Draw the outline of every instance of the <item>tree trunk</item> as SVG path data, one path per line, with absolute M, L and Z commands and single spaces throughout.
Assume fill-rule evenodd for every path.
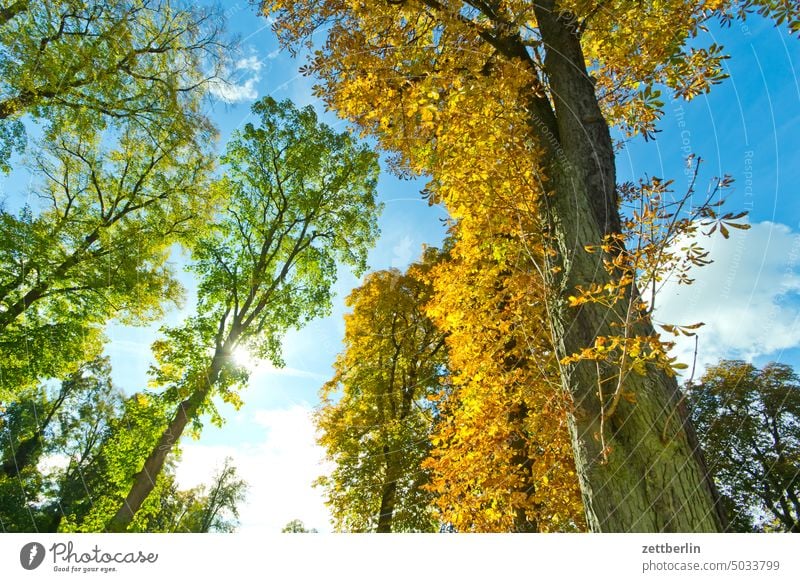
M 41 424 L 32 436 L 20 443 L 16 450 L 12 450 L 12 458 L 6 461 L 0 465 L 0 476 L 4 475 L 10 478 L 16 477 L 20 473 L 29 465 L 33 463 L 39 459 L 43 443 L 43 438 L 45 431 L 65 400 L 69 391 L 62 382 L 62 387 L 59 395 Z
M 602 412 L 595 363 L 585 361 L 562 367 L 562 385 L 573 397 L 574 407 L 569 423 L 588 527 L 595 532 L 668 532 L 721 531 L 724 523 L 719 498 L 706 467 L 674 377 L 652 367 L 644 377 L 631 373 L 625 378 L 624 391 L 636 397 L 634 403 L 621 399 L 616 411 L 601 424 Z M 549 180 L 543 183 L 551 192 L 546 198 L 548 223 L 561 271 L 549 282 L 555 298 L 549 307 L 557 353 L 560 359 L 593 345 L 595 337 L 618 335 L 620 330 L 609 325 L 617 317 L 603 306 L 587 303 L 578 308 L 568 307 L 567 297 L 575 292 L 576 285 L 610 282 L 600 255 L 587 253 L 583 246 L 599 244 L 604 234 L 620 231 L 616 197 L 615 160 L 609 130 L 600 110 L 591 78 L 586 71 L 577 27 L 570 15 L 558 13 L 553 0 L 535 2 L 536 16 L 546 49 L 545 68 L 555 104 L 557 135 L 546 168 Z M 637 336 L 654 333 L 650 324 L 636 330 Z M 602 434 L 607 447 L 605 456 L 601 442 Z M 535 127 L 542 126 L 542 121 L 532 120 Z
M 391 450 L 389 445 L 383 444 L 384 474 L 384 480 L 380 506 L 378 516 L 377 533 L 391 533 L 397 494 L 397 487 L 398 477 L 400 473 L 399 467 L 399 463 L 397 459 L 398 451 Z
M 171 421 L 164 431 L 146 460 L 141 471 L 135 474 L 133 483 L 125 500 L 114 516 L 106 526 L 106 532 L 122 532 L 127 530 L 135 515 L 155 486 L 156 481 L 163 468 L 168 455 L 181 436 L 188 422 L 196 417 L 199 409 L 205 401 L 209 394 L 212 386 L 217 382 L 222 368 L 224 349 L 218 349 L 207 372 L 202 380 L 200 385 L 187 399 L 180 403 Z
M 392 522 L 396 496 L 397 484 L 395 479 L 384 484 L 376 532 L 379 533 L 391 533 L 392 529 Z

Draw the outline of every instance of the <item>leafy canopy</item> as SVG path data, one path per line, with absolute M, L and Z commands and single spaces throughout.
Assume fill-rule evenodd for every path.
M 741 531 L 765 530 L 800 531 L 800 378 L 789 365 L 771 362 L 759 370 L 751 364 L 736 360 L 724 360 L 707 370 L 699 382 L 688 386 L 688 397 L 692 410 L 692 415 L 712 472 L 725 498 L 732 528 Z
M 171 244 L 188 241 L 201 230 L 215 204 L 205 185 L 213 163 L 210 153 L 215 132 L 200 108 L 209 80 L 216 76 L 225 55 L 220 14 L 169 0 L 55 0 L 49 3 L 20 0 L 5 4 L 0 11 L 0 171 L 22 172 L 10 156 L 27 148 L 34 195 L 32 204 L 17 209 L 0 204 L 0 398 L 7 399 L 42 378 L 62 378 L 101 352 L 103 325 L 113 318 L 142 324 L 161 316 L 164 305 L 178 301 L 182 292 L 166 263 Z M 26 138 L 26 128 L 42 136 L 37 142 Z
M 380 206 L 375 200 L 378 171 L 376 155 L 344 133 L 338 134 L 318 120 L 311 106 L 299 110 L 292 104 L 265 97 L 252 107 L 260 119 L 260 126 L 249 123 L 233 136 L 222 159 L 226 173 L 213 187 L 227 202 L 207 231 L 193 246 L 191 270 L 199 276 L 197 315 L 180 328 L 165 329 L 166 339 L 153 345 L 158 364 L 153 370 L 153 384 L 177 390 L 181 398 L 192 391 L 199 374 L 205 374 L 210 359 L 207 350 L 224 354 L 231 384 L 223 380 L 218 387 L 220 394 L 238 403 L 238 397 L 228 389 L 244 380 L 243 370 L 235 371 L 231 355 L 237 347 L 248 350 L 252 357 L 280 362 L 280 342 L 285 331 L 330 311 L 331 290 L 339 264 L 349 265 L 359 272 L 366 268 L 366 254 L 378 233 L 376 219 Z
M 115 127 L 136 126 L 190 136 L 200 144 L 210 125 L 199 110 L 206 83 L 218 73 L 225 48 L 221 40 L 222 22 L 220 16 L 212 11 L 174 0 L 56 0 L 45 2 L 19 0 L 0 10 L 0 170 L 7 170 L 11 151 L 25 147 L 23 116 L 42 123 L 48 140 L 68 128 L 88 137 L 110 124 Z
M 37 185 L 38 209 L 24 208 L 18 215 L 0 209 L 0 346 L 3 352 L 4 377 L 0 378 L 0 390 L 12 391 L 38 378 L 60 376 L 97 353 L 99 331 L 111 318 L 138 325 L 161 317 L 165 304 L 179 302 L 183 291 L 167 263 L 172 243 L 188 243 L 203 227 L 216 201 L 207 188 L 212 159 L 181 135 L 130 126 L 125 132 L 101 141 L 99 136 L 64 134 L 46 145 L 33 167 L 44 179 Z M 47 340 L 60 330 L 78 338 L 73 343 L 49 344 Z M 81 346 L 86 355 L 74 354 L 74 346 Z
M 127 497 L 118 501 L 118 510 L 107 526 L 112 531 L 126 531 L 154 488 L 154 477 L 162 473 L 168 456 L 190 422 L 196 435 L 202 427 L 201 416 L 207 412 L 216 424 L 224 422 L 211 397 L 216 396 L 238 408 L 242 403 L 238 392 L 247 379 L 247 370 L 235 364 L 235 351 L 246 349 L 253 356 L 280 364 L 281 337 L 289 329 L 330 311 L 332 286 L 336 279 L 338 264 L 349 265 L 360 273 L 366 266 L 366 253 L 377 235 L 377 210 L 375 192 L 379 170 L 376 155 L 345 133 L 338 134 L 318 120 L 311 106 L 299 110 L 290 102 L 263 98 L 252 109 L 260 118 L 260 126 L 249 123 L 233 137 L 223 158 L 227 173 L 213 185 L 228 202 L 193 246 L 191 268 L 199 277 L 197 314 L 180 326 L 162 329 L 164 337 L 152 345 L 157 364 L 151 368 L 151 386 L 165 389 L 161 398 L 175 409 L 151 447 L 142 469 L 134 474 Z

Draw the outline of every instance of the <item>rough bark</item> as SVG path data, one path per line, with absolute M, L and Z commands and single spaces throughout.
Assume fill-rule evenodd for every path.
M 396 496 L 397 484 L 396 479 L 388 482 L 384 485 L 381 500 L 381 504 L 378 518 L 377 533 L 391 533 L 392 529 L 392 522 Z
M 624 391 L 635 395 L 635 404 L 623 400 L 601 427 L 602 407 L 598 392 L 597 374 L 594 362 L 582 362 L 562 368 L 562 385 L 573 397 L 574 407 L 569 424 L 588 525 L 592 531 L 624 532 L 721 531 L 724 521 L 716 491 L 707 471 L 695 434 L 681 403 L 681 395 L 674 377 L 652 367 L 646 376 L 627 375 Z M 602 257 L 585 252 L 584 245 L 597 244 L 605 234 L 620 230 L 616 199 L 615 159 L 608 126 L 599 108 L 592 80 L 585 68 L 577 26 L 569 15 L 559 14 L 553 0 L 535 3 L 536 16 L 546 49 L 545 68 L 554 102 L 557 133 L 546 168 L 549 189 L 547 217 L 561 272 L 550 282 L 555 294 L 550 313 L 558 357 L 563 358 L 594 344 L 594 337 L 616 335 L 620 331 L 610 326 L 613 316 L 607 308 L 589 303 L 577 309 L 569 307 L 566 300 L 578 284 L 603 283 L 611 279 L 602 266 Z M 603 456 L 600 436 L 603 430 L 610 454 Z M 645 336 L 653 331 L 648 323 L 635 331 Z

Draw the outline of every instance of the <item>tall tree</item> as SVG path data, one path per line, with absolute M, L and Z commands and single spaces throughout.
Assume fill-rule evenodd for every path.
M 200 108 L 209 82 L 221 70 L 226 49 L 222 37 L 222 19 L 219 13 L 168 0 L 103 0 L 36 2 L 4 2 L 0 14 L 0 171 L 9 171 L 12 150 L 22 151 L 28 143 L 24 128 L 38 125 L 43 137 L 32 152 L 36 202 L 18 211 L 0 207 L 0 397 L 6 401 L 41 378 L 63 377 L 100 353 L 102 325 L 115 316 L 141 322 L 159 315 L 162 303 L 176 300 L 179 287 L 164 264 L 170 247 L 180 235 L 196 231 L 202 223 L 190 221 L 209 212 L 210 202 L 202 182 L 212 163 L 208 155 L 214 130 Z
M 281 533 L 318 533 L 316 529 L 307 529 L 302 521 L 298 519 L 296 519 L 289 522 L 282 528 Z
M 25 391 L 0 414 L 0 450 L 3 460 L 0 475 L 0 495 L 3 499 L 0 516 L 4 529 L 16 531 L 56 531 L 66 508 L 72 504 L 73 497 L 85 497 L 86 473 L 93 463 L 113 424 L 123 409 L 122 396 L 111 382 L 108 358 L 99 358 L 83 365 L 56 387 L 45 385 Z
M 732 528 L 742 531 L 773 529 L 800 533 L 800 378 L 789 365 L 777 363 L 768 364 L 760 370 L 748 363 L 736 360 L 723 360 L 706 371 L 699 383 L 688 385 L 688 396 L 694 421 L 707 455 L 709 466 L 726 500 Z
M 0 415 L 0 450 L 3 462 L 0 474 L 0 532 L 100 531 L 116 509 L 114 505 L 128 484 L 128 477 L 141 463 L 163 428 L 164 406 L 154 394 L 136 394 L 125 400 L 111 382 L 108 358 L 100 358 L 82 366 L 56 389 L 45 386 L 26 391 Z M 182 491 L 176 482 L 173 466 L 168 466 L 156 482 L 156 494 L 137 515 L 131 530 L 154 532 L 226 532 L 235 530 L 238 520 L 238 507 L 244 498 L 246 483 L 240 479 L 230 459 L 226 460 L 209 484 Z
M 620 342 L 618 320 L 627 321 L 625 306 L 638 305 L 635 281 L 602 266 L 615 260 L 613 249 L 600 244 L 620 233 L 614 151 L 608 123 L 650 136 L 660 114 L 659 88 L 690 99 L 723 78 L 721 46 L 693 47 L 686 43 L 710 17 L 744 16 L 743 6 L 759 6 L 767 13 L 796 23 L 799 8 L 766 1 L 652 2 L 562 0 L 520 1 L 405 0 L 397 2 L 329 0 L 318 2 L 266 0 L 261 7 L 276 17 L 276 28 L 285 46 L 297 46 L 319 30 L 328 38 L 305 69 L 323 80 L 316 93 L 329 105 L 379 139 L 381 146 L 396 153 L 398 169 L 432 176 L 429 189 L 458 220 L 488 206 L 500 212 L 515 187 L 528 187 L 528 210 L 536 219 L 530 232 L 517 234 L 517 246 L 542 245 L 538 271 L 546 283 L 546 309 L 563 387 L 573 400 L 569 426 L 588 527 L 595 531 L 719 531 L 724 519 L 671 369 L 653 359 L 631 368 L 628 357 L 646 343 L 658 354 L 657 337 L 645 312 Z M 592 284 L 619 290 L 623 299 L 611 306 L 590 302 L 572 306 L 569 298 Z M 619 357 L 602 364 L 580 356 L 598 338 L 608 338 Z M 511 156 L 481 158 L 481 144 L 502 144 Z M 603 396 L 603 384 L 616 384 L 613 396 Z M 516 171 L 514 180 L 498 179 L 508 168 Z
M 232 139 L 223 158 L 225 177 L 215 186 L 226 194 L 227 208 L 214 221 L 209 235 L 200 237 L 193 249 L 193 269 L 200 277 L 197 314 L 180 327 L 164 330 L 165 338 L 153 344 L 157 365 L 153 370 L 153 384 L 166 388 L 164 398 L 175 403 L 175 410 L 140 470 L 132 478 L 130 489 L 107 528 L 113 531 L 125 530 L 153 488 L 169 454 L 190 421 L 199 431 L 201 414 L 208 413 L 221 422 L 210 397 L 216 396 L 240 406 L 237 390 L 246 380 L 246 373 L 233 362 L 234 351 L 246 348 L 253 356 L 280 364 L 280 348 L 282 333 L 330 310 L 331 286 L 336 279 L 337 261 L 360 271 L 366 267 L 366 253 L 377 235 L 375 194 L 378 171 L 376 155 L 344 133 L 338 134 L 319 121 L 311 106 L 298 110 L 288 101 L 278 103 L 268 96 L 253 105 L 253 111 L 260 119 L 260 127 L 249 123 Z
M 334 364 L 335 375 L 321 390 L 322 405 L 314 417 L 321 435 L 319 441 L 335 466 L 330 476 L 320 478 L 316 484 L 323 486 L 337 530 L 361 532 L 434 531 L 436 526 L 428 492 L 424 488 L 429 476 L 421 466 L 430 449 L 429 437 L 433 421 L 433 411 L 428 398 L 439 392 L 445 364 L 444 334 L 436 329 L 422 309 L 430 297 L 429 271 L 441 255 L 437 249 L 427 249 L 421 261 L 410 266 L 405 274 L 395 269 L 373 273 L 346 299 L 353 312 L 345 316 L 344 350 Z
M 98 428 L 92 439 L 74 438 L 61 453 L 70 459 L 66 467 L 47 476 L 52 483 L 43 512 L 48 518 L 45 522 L 48 531 L 96 532 L 104 530 L 106 524 L 114 515 L 120 499 L 128 489 L 131 475 L 140 467 L 164 429 L 166 416 L 172 403 L 153 393 L 135 393 L 118 404 Z M 220 518 L 219 525 L 234 527 L 236 516 L 230 513 L 241 500 L 244 484 L 234 477 L 235 470 L 229 464 L 223 474 L 227 477 L 222 481 L 216 480 L 214 485 L 220 485 L 228 494 L 222 495 L 224 503 L 210 503 L 203 487 L 180 491 L 175 478 L 175 460 L 167 463 L 160 475 L 154 479 L 154 492 L 142 506 L 130 526 L 130 531 L 145 532 L 168 532 L 175 529 L 199 531 L 207 509 L 216 510 Z M 211 527 L 215 519 L 204 521 Z
M 61 382 L 59 389 L 52 397 L 43 386 L 19 403 L 13 403 L 3 414 L 4 445 L 8 445 L 3 454 L 0 476 L 15 477 L 27 467 L 36 464 L 44 448 L 46 440 L 53 440 L 53 434 L 56 430 L 61 441 L 69 441 L 77 430 L 91 431 L 93 423 L 87 418 L 91 401 L 95 401 L 94 407 L 99 410 L 106 406 L 106 401 L 113 393 L 110 377 L 110 364 L 108 358 L 99 358 L 84 365 Z M 55 450 L 50 442 L 50 451 Z

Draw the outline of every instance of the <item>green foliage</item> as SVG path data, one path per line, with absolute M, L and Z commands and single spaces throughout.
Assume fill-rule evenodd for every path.
M 145 323 L 162 316 L 164 304 L 179 302 L 182 291 L 166 262 L 173 242 L 188 242 L 199 232 L 215 201 L 205 184 L 212 160 L 183 136 L 133 126 L 120 135 L 110 136 L 102 144 L 78 135 L 65 135 L 47 145 L 35 163 L 37 172 L 46 178 L 37 188 L 41 208 L 36 214 L 27 206 L 17 215 L 0 210 L 0 347 L 3 357 L 0 393 L 11 392 L 42 377 L 60 376 L 71 371 L 77 363 L 98 354 L 100 328 L 113 317 L 128 323 Z M 49 339 L 56 332 L 73 340 L 59 345 Z
M 24 125 L 18 120 L 0 120 L 0 172 L 7 173 L 11 171 L 10 158 L 15 151 L 21 153 L 24 151 L 26 142 Z
M 207 131 L 208 123 L 200 113 L 200 99 L 207 81 L 216 74 L 223 48 L 220 40 L 221 18 L 208 10 L 172 0 L 54 0 L 46 2 L 15 2 L 0 14 L 0 124 L 27 115 L 42 122 L 47 138 L 52 138 L 68 126 L 87 136 L 109 125 L 119 126 L 134 125 L 160 130 L 169 129 L 183 135 Z M 4 125 L 0 133 L 0 167 L 7 166 L 10 150 L 20 148 L 20 126 Z
M 10 171 L 11 154 L 26 147 L 25 125 L 40 125 L 42 141 L 29 149 L 36 202 L 15 213 L 0 207 L 0 399 L 8 400 L 40 379 L 66 376 L 101 352 L 101 328 L 113 317 L 127 323 L 145 323 L 161 316 L 164 305 L 176 302 L 182 293 L 166 263 L 171 244 L 191 241 L 214 210 L 214 198 L 206 183 L 214 161 L 209 154 L 215 131 L 200 110 L 208 79 L 215 76 L 225 49 L 220 41 L 221 21 L 217 14 L 168 0 L 56 0 L 52 2 L 15 2 L 0 11 L 0 171 Z
M 30 464 L 17 468 L 15 460 L 16 450 L 24 439 L 30 439 L 36 431 L 36 412 L 43 412 L 47 406 L 42 394 L 36 394 L 24 403 L 14 402 L 0 412 L 0 446 L 2 466 L 0 473 L 0 532 L 36 531 L 42 519 L 37 506 L 39 495 L 43 485 L 43 478 L 36 465 L 42 451 L 30 450 Z M 17 474 L 13 477 L 8 476 L 9 469 Z
M 165 337 L 152 346 L 158 363 L 151 371 L 153 386 L 165 386 L 168 400 L 176 401 L 189 395 L 207 378 L 210 365 L 220 373 L 213 390 L 227 402 L 240 406 L 237 390 L 247 380 L 247 372 L 233 363 L 233 350 L 246 349 L 254 357 L 281 364 L 281 338 L 288 329 L 330 312 L 331 290 L 340 262 L 360 272 L 366 267 L 366 253 L 377 235 L 375 191 L 379 169 L 376 155 L 344 133 L 338 134 L 319 122 L 311 106 L 300 110 L 288 101 L 279 103 L 267 96 L 252 107 L 261 120 L 259 128 L 249 123 L 231 139 L 224 157 L 225 175 L 213 186 L 226 200 L 226 207 L 193 246 L 191 270 L 199 276 L 198 313 L 179 328 L 163 329 Z M 206 408 L 218 422 L 222 422 L 207 399 Z
M 0 477 L 0 531 L 100 531 L 127 490 L 128 476 L 139 465 L 162 428 L 165 406 L 151 395 L 137 394 L 125 401 L 112 384 L 108 358 L 99 358 L 80 367 L 78 371 L 62 382 L 59 388 L 43 386 L 27 391 L 0 414 L 0 449 L 2 453 Z M 244 498 L 246 484 L 238 476 L 229 458 L 209 485 L 183 491 L 177 487 L 172 465 L 157 479 L 156 492 L 137 515 L 131 531 L 175 532 L 234 531 L 238 518 L 238 505 Z
M 157 397 L 143 393 L 137 393 L 125 400 L 117 415 L 110 420 L 102 438 L 83 466 L 76 466 L 65 481 L 65 492 L 59 508 L 63 516 L 60 531 L 73 531 L 92 532 L 103 531 L 105 524 L 125 495 L 131 476 L 141 465 L 142 460 L 155 443 L 164 426 L 165 406 Z M 150 507 L 148 512 L 143 512 L 142 518 L 147 519 L 156 511 L 157 507 Z
M 200 289 L 200 310 L 206 312 L 220 305 L 232 305 L 236 317 L 266 335 L 253 345 L 257 355 L 268 357 L 274 353 L 273 329 L 280 330 L 328 313 L 330 287 L 335 279 L 337 260 L 361 273 L 366 267 L 366 253 L 377 235 L 375 192 L 378 174 L 377 156 L 364 145 L 357 145 L 347 133 L 336 133 L 326 125 L 319 123 L 311 106 L 298 110 L 288 101 L 278 102 L 268 97 L 256 103 L 252 111 L 262 119 L 260 128 L 248 123 L 231 141 L 223 158 L 227 180 L 220 186 L 226 192 L 229 203 L 212 236 L 201 240 L 194 252 L 194 270 L 203 277 Z M 271 302 L 270 309 L 258 309 L 266 300 Z
M 771 530 L 800 531 L 800 407 L 800 378 L 787 364 L 771 363 L 759 370 L 752 365 L 739 360 L 724 360 L 707 371 L 699 383 L 690 386 L 688 394 L 694 422 L 711 470 L 723 495 L 732 529 L 736 531 Z
M 237 407 L 242 404 L 238 392 L 248 375 L 234 360 L 236 350 L 246 350 L 253 356 L 280 365 L 281 336 L 289 329 L 329 312 L 338 263 L 353 267 L 358 273 L 365 269 L 367 252 L 377 235 L 377 210 L 375 192 L 379 170 L 376 155 L 363 145 L 357 145 L 347 133 L 338 134 L 319 122 L 311 106 L 298 110 L 289 100 L 279 103 L 267 96 L 252 107 L 261 120 L 260 128 L 249 123 L 233 137 L 224 156 L 225 176 L 216 182 L 213 189 L 224 192 L 227 206 L 196 240 L 192 250 L 192 269 L 199 277 L 197 314 L 180 327 L 162 329 L 165 338 L 153 344 L 157 364 L 151 370 L 151 385 L 164 389 L 163 400 L 177 407 L 145 460 L 143 469 L 135 472 L 128 495 L 106 527 L 112 531 L 126 531 L 156 485 L 153 480 L 161 474 L 171 447 L 177 443 L 190 421 L 194 436 L 200 434 L 202 415 L 207 413 L 217 425 L 223 421 L 211 397 L 218 396 Z
M 204 91 L 222 61 L 218 15 L 172 0 L 56 0 L 48 3 L 16 2 L 0 8 L 0 171 L 11 171 L 12 156 L 29 146 L 24 127 L 35 125 L 43 137 L 30 156 L 38 203 L 14 213 L 0 208 L 0 401 L 12 403 L 2 414 L 9 447 L 23 446 L 5 455 L 23 465 L 3 471 L 2 494 L 32 518 L 33 530 L 102 531 L 134 481 L 150 479 L 158 495 L 144 502 L 130 529 L 230 530 L 243 486 L 228 463 L 209 491 L 179 492 L 163 456 L 151 475 L 139 470 L 171 425 L 169 413 L 187 398 L 197 405 L 186 413 L 198 433 L 203 412 L 222 423 L 211 396 L 239 406 L 238 388 L 247 380 L 247 372 L 233 363 L 232 352 L 239 347 L 280 364 L 280 343 L 286 330 L 329 312 L 338 267 L 343 264 L 364 272 L 367 252 L 377 235 L 377 155 L 319 122 L 311 107 L 301 109 L 266 98 L 253 107 L 262 125 L 249 124 L 234 137 L 223 160 L 226 176 L 210 183 L 213 160 L 208 152 L 213 131 L 200 106 Z M 122 402 L 108 380 L 107 366 L 89 373 L 82 363 L 101 354 L 104 325 L 112 319 L 141 324 L 160 318 L 166 305 L 179 302 L 182 292 L 166 260 L 175 242 L 193 248 L 193 269 L 200 279 L 198 314 L 181 327 L 166 329 L 154 348 L 157 364 L 152 371 L 152 385 L 164 389 L 159 395 L 140 393 Z M 64 395 L 67 388 L 97 402 L 94 409 Z M 66 378 L 58 395 L 40 383 L 50 378 Z M 40 461 L 56 457 L 67 465 L 47 468 Z M 30 411 L 52 410 L 45 424 Z M 3 520 L 20 525 L 27 517 L 16 515 Z M 217 207 L 221 197 L 229 201 L 226 209 Z
M 148 498 L 148 503 L 152 502 L 156 508 L 149 520 L 143 520 L 142 516 L 148 513 L 144 508 L 138 515 L 135 523 L 137 531 L 172 533 L 206 533 L 210 532 L 225 533 L 234 532 L 238 524 L 239 514 L 238 506 L 245 498 L 247 487 L 246 482 L 238 477 L 236 468 L 229 456 L 213 477 L 211 483 L 186 490 L 179 490 L 173 474 L 165 473 L 159 478 L 162 487 Z
M 52 386 L 40 386 L 26 391 L 0 414 L 0 438 L 2 442 L 2 469 L 0 473 L 0 520 L 7 531 L 56 531 L 64 513 L 82 504 L 90 503 L 85 490 L 85 478 L 114 419 L 120 412 L 123 399 L 110 382 L 110 366 L 107 358 L 99 358 L 81 366 L 78 370 L 62 381 L 57 390 Z
M 79 321 L 49 322 L 43 317 L 37 315 L 28 318 L 25 326 L 10 326 L 0 333 L 0 401 L 9 402 L 21 397 L 24 390 L 33 388 L 38 378 L 55 378 L 72 373 L 77 369 L 82 361 L 99 356 L 102 351 L 103 336 L 101 330 L 95 326 L 88 326 Z

